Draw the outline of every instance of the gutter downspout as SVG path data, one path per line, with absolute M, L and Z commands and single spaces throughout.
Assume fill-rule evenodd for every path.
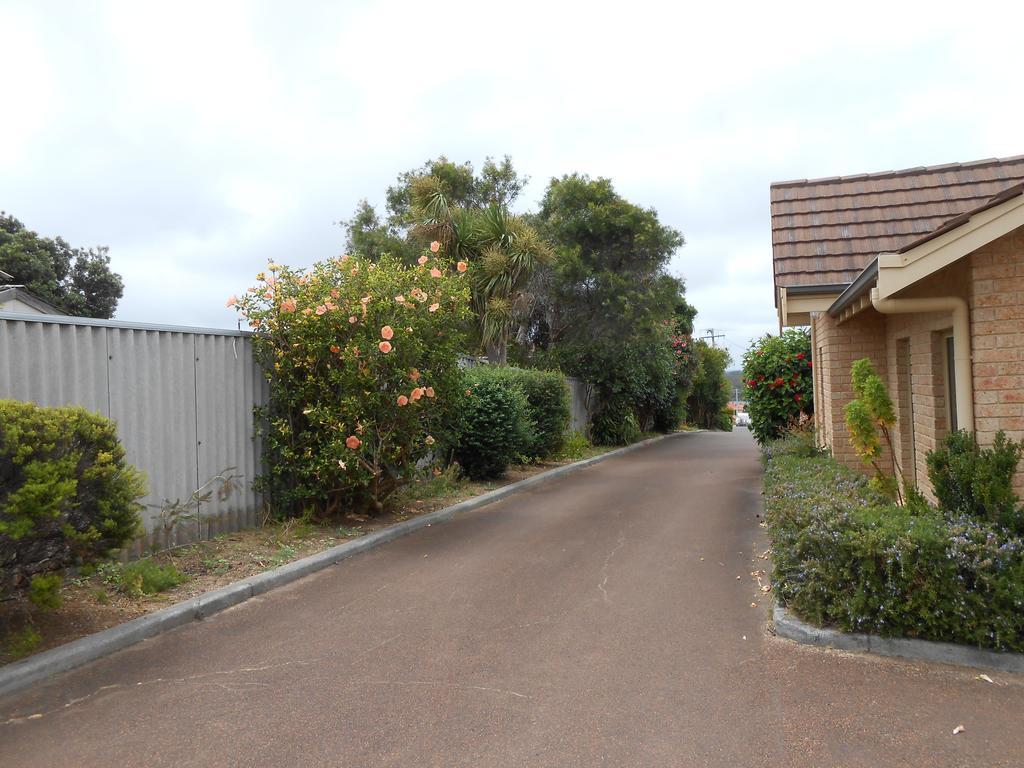
M 871 289 L 871 302 L 875 309 L 882 314 L 892 314 L 938 312 L 951 312 L 953 320 L 954 360 L 954 375 L 957 397 L 956 412 L 958 428 L 974 432 L 974 403 L 973 380 L 971 362 L 971 342 L 968 304 L 965 299 L 958 297 L 914 298 L 907 299 L 879 298 L 878 287 Z

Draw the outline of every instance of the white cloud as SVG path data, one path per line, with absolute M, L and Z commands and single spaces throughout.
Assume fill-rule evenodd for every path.
M 16 119 L 0 120 L 0 206 L 43 233 L 62 235 L 77 244 L 107 243 L 127 285 L 120 316 L 136 320 L 233 325 L 235 316 L 223 309 L 224 297 L 244 288 L 268 257 L 301 264 L 339 252 L 344 235 L 332 222 L 348 216 L 361 196 L 379 203 L 397 174 L 441 153 L 460 161 L 510 153 L 520 170 L 534 177 L 522 205 L 535 205 L 550 177 L 576 171 L 611 177 L 620 192 L 684 233 L 688 242 L 673 261 L 700 313 L 697 327 L 723 329 L 736 358 L 750 339 L 774 328 L 767 185 L 773 180 L 843 174 L 1024 152 L 1019 136 L 1024 106 L 1013 99 L 1021 8 L 1003 9 L 999 25 L 934 4 L 866 3 L 854 10 L 819 3 L 753 4 L 578 3 L 531 0 L 500 10 L 480 2 L 303 2 L 288 6 L 235 0 L 213 3 L 191 0 L 166 7 L 120 0 L 91 8 L 7 0 L 0 10 L 5 97 Z

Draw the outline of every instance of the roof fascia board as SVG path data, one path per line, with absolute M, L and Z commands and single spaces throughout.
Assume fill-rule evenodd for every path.
M 794 294 L 792 288 L 780 288 L 780 308 L 779 317 L 782 327 L 796 327 L 808 325 L 810 321 L 811 312 L 826 312 L 840 294 L 845 286 L 818 286 L 819 290 L 812 293 L 808 290 L 813 286 L 801 286 L 799 291 Z
M 1004 235 L 1024 225 L 1024 196 L 1018 195 L 990 209 L 980 212 L 961 225 L 904 253 L 884 253 L 878 255 L 878 279 L 877 286 L 880 298 L 885 299 L 942 269 Z

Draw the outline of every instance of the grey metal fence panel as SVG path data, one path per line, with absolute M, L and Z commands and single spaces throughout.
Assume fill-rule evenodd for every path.
M 567 377 L 566 381 L 570 392 L 570 430 L 578 431 L 585 435 L 589 436 L 589 430 L 591 414 L 590 410 L 591 406 L 590 388 L 583 382 L 573 377 Z
M 47 405 L 78 405 L 114 419 L 129 461 L 146 474 L 149 493 L 143 500 L 146 535 L 129 550 L 133 555 L 256 524 L 262 503 L 250 486 L 261 470 L 259 445 L 254 440 L 252 407 L 266 402 L 266 382 L 254 359 L 248 334 L 219 330 L 182 328 L 8 313 L 0 318 L 0 398 L 12 398 Z M 160 509 L 169 501 L 186 502 L 196 489 L 227 467 L 234 467 L 242 487 L 226 499 L 213 498 L 197 510 L 198 515 L 173 526 Z
M 200 519 L 205 527 L 199 534 L 204 537 L 257 524 L 261 502 L 251 485 L 261 466 L 261 448 L 253 433 L 253 406 L 265 404 L 268 396 L 266 381 L 262 375 L 252 375 L 258 368 L 253 358 L 252 347 L 247 339 L 197 334 L 195 338 L 198 475 L 200 485 L 231 468 L 231 474 L 237 476 L 241 488 L 225 498 L 220 498 L 214 486 L 210 501 L 200 506 Z
M 91 327 L 51 323 L 29 322 L 4 318 L 0 325 L 0 397 L 29 401 L 45 406 L 78 405 L 107 416 L 109 412 L 106 329 Z

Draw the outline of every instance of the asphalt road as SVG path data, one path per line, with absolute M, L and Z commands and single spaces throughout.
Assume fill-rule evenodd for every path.
M 979 680 L 975 671 L 812 649 L 774 638 L 766 631 L 768 606 L 751 575 L 767 545 L 758 525 L 760 466 L 750 435 L 745 431 L 681 435 L 404 538 L 214 617 L 150 640 L 0 703 L 0 766 L 552 766 L 1024 766 L 1024 678 L 992 673 L 995 684 Z

